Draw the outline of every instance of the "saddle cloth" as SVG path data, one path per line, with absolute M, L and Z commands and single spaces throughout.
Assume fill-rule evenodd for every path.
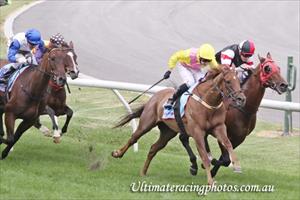
M 3 83 L 0 83 L 0 91 L 4 92 L 9 91 L 7 92 L 11 92 L 11 88 L 12 89 L 15 82 L 22 72 L 23 72 L 30 66 L 28 65 L 25 66 L 21 65 L 10 77 L 8 81 L 7 85 Z M 4 66 L 0 69 L 0 76 L 4 76 L 2 75 L 4 74 L 8 71 L 11 66 L 11 64 L 8 64 Z
M 188 100 L 190 96 L 190 93 L 191 95 L 193 90 L 198 84 L 198 82 L 191 87 L 189 89 L 187 92 L 183 93 L 179 99 L 180 101 L 180 114 L 182 118 L 184 115 L 185 108 Z M 165 109 L 164 107 L 164 110 L 162 118 L 165 119 L 175 119 L 174 113 L 174 109 L 172 106 L 172 109 Z M 165 101 L 165 103 L 164 106 L 166 103 Z

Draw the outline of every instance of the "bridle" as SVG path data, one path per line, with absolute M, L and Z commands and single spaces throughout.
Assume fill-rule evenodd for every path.
M 237 91 L 236 91 L 232 88 L 231 83 L 227 81 L 224 79 L 225 75 L 223 75 L 223 81 L 225 85 L 225 90 L 227 91 L 227 95 L 216 83 L 214 86 L 215 89 L 218 90 L 221 95 L 223 99 L 230 99 L 234 102 L 236 103 L 239 95 L 244 92 L 241 89 Z M 235 75 L 233 78 L 237 78 Z M 223 71 L 222 73 L 224 73 Z
M 260 80 L 263 86 L 266 87 L 270 87 L 271 89 L 275 89 L 276 85 L 276 84 L 269 80 L 271 76 L 275 73 L 279 73 L 280 72 L 280 68 L 276 65 L 275 66 L 275 62 L 272 59 L 266 58 L 264 62 L 260 64 Z M 266 72 L 266 69 L 264 69 L 268 66 L 269 66 L 270 71 L 268 72 L 270 73 Z M 267 65 L 268 63 L 269 65 Z
M 225 84 L 225 89 L 226 89 L 228 93 L 227 94 L 223 92 L 223 90 L 217 85 L 219 84 L 214 83 L 213 89 L 215 89 L 220 93 L 222 98 L 228 99 L 232 99 L 233 102 L 237 102 L 238 96 L 238 95 L 242 93 L 242 90 L 235 91 L 231 86 L 231 84 L 227 82 L 224 78 L 224 72 L 222 72 L 223 74 L 223 80 L 222 80 Z M 221 108 L 223 104 L 223 101 L 221 101 L 221 103 L 219 105 L 215 106 L 210 105 L 206 102 L 200 97 L 197 95 L 193 93 L 191 94 L 190 94 L 192 98 L 199 102 L 200 103 L 207 108 L 211 110 L 213 110 Z M 239 106 L 238 104 L 237 106 Z

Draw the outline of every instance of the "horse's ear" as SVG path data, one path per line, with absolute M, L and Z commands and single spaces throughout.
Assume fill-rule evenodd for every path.
M 73 42 L 71 40 L 69 44 L 70 48 L 74 48 Z
M 214 68 L 209 70 L 208 71 L 206 76 L 206 80 L 209 80 L 214 78 L 221 72 L 220 69 L 216 68 Z
M 265 58 L 261 57 L 258 53 L 258 57 L 260 61 L 260 63 L 263 63 L 265 60 Z
M 270 52 L 267 53 L 267 58 L 272 60 L 272 58 Z

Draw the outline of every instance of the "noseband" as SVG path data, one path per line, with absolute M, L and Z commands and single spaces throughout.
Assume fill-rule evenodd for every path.
M 243 92 L 241 89 L 237 91 L 236 91 L 232 88 L 230 83 L 226 83 L 228 82 L 224 81 L 224 78 L 223 76 L 223 80 L 225 84 L 225 88 L 228 93 L 226 95 L 225 92 L 221 90 L 221 89 L 218 85 L 214 85 L 214 88 L 218 90 L 220 93 L 223 99 L 230 99 L 234 102 L 237 102 L 238 96 L 240 94 Z

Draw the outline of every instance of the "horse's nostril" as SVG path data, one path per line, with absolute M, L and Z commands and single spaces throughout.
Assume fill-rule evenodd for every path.
M 242 97 L 238 97 L 237 100 L 239 103 L 239 104 L 243 106 L 244 105 L 245 105 L 246 98 Z
M 289 86 L 285 83 L 281 83 L 280 86 L 280 87 L 282 91 L 286 91 L 288 87 Z
M 60 81 L 58 82 L 62 84 L 66 83 L 66 78 L 62 77 L 59 77 L 58 81 Z

